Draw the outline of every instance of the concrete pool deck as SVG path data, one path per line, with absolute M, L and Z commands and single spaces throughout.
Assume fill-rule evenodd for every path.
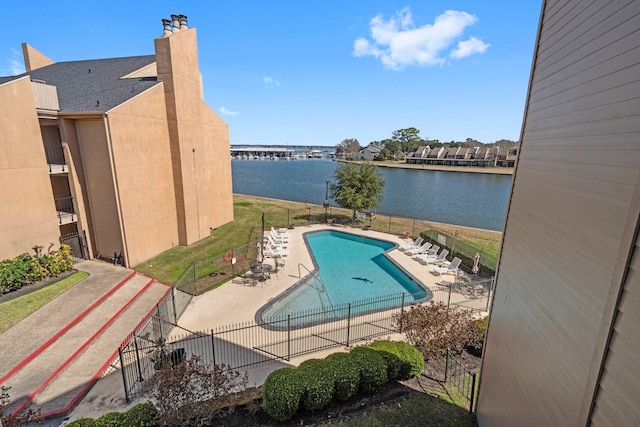
M 302 236 L 309 232 L 323 230 L 336 230 L 392 242 L 399 246 L 405 245 L 411 241 L 394 235 L 356 228 L 341 228 L 331 225 L 313 225 L 298 227 L 289 231 L 289 243 L 287 249 L 289 256 L 282 258 L 286 265 L 276 273 L 272 273 L 270 279 L 263 282 L 259 282 L 254 286 L 233 281 L 229 281 L 216 289 L 194 298 L 178 322 L 179 326 L 192 331 L 209 330 L 216 327 L 254 320 L 256 312 L 269 301 L 292 286 L 314 268 L 311 256 Z M 443 291 L 443 286 L 436 284 L 444 282 L 454 283 L 454 275 L 436 276 L 429 272 L 428 267 L 412 259 L 396 248 L 389 251 L 388 256 L 433 292 L 435 296 Z M 267 258 L 264 263 L 274 266 L 274 260 Z
M 257 282 L 255 286 L 232 280 L 211 291 L 193 298 L 178 322 L 179 327 L 195 332 L 206 331 L 225 326 L 252 323 L 258 310 L 270 300 L 286 290 L 307 274 L 307 269 L 312 270 L 313 266 L 310 254 L 302 236 L 308 232 L 323 230 L 335 230 L 389 241 L 399 246 L 405 245 L 411 241 L 395 235 L 368 230 L 330 225 L 299 226 L 289 231 L 288 256 L 284 258 L 285 266 L 276 273 L 271 273 L 270 279 L 263 282 Z M 123 404 L 122 376 L 117 368 L 101 379 L 74 410 L 69 419 L 74 420 L 84 417 L 96 418 L 108 411 L 123 411 L 145 399 L 137 399 L 127 404 Z M 454 275 L 436 276 L 428 271 L 430 267 L 419 263 L 396 248 L 388 251 L 388 256 L 433 292 L 433 300 L 453 303 L 463 303 L 464 307 L 482 310 L 487 306 L 486 298 L 470 298 L 456 291 L 449 293 L 449 287 L 436 284 L 445 282 L 454 283 L 455 279 Z M 248 369 L 249 386 L 260 386 L 272 370 L 287 366 L 297 366 L 305 360 L 312 358 L 322 358 L 334 352 L 348 351 L 347 347 L 338 347 L 293 358 L 288 362 L 283 360 L 269 363 Z M 402 334 L 393 334 L 378 339 L 386 339 L 403 340 Z M 274 259 L 265 259 L 266 264 L 274 265 Z M 185 330 L 175 330 L 176 336 Z M 301 263 L 305 268 L 297 268 Z M 276 334 L 283 332 L 270 332 Z M 355 345 L 365 344 L 361 342 Z

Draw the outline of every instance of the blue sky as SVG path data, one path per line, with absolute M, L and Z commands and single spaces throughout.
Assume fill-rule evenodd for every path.
M 397 1 L 393 0 L 215 1 L 67 1 L 57 2 L 0 0 L 6 23 L 0 41 L 0 75 L 12 75 L 24 71 L 20 44 L 26 42 L 55 61 L 63 61 L 154 54 L 153 39 L 162 35 L 161 19 L 173 13 L 188 15 L 188 26 L 197 28 L 200 66 L 204 82 L 205 100 L 230 126 L 231 144 L 270 144 L 332 146 L 347 138 L 357 138 L 361 145 L 391 137 L 393 130 L 416 126 L 422 137 L 446 142 L 474 138 L 483 142 L 519 138 L 540 8 L 540 1 Z

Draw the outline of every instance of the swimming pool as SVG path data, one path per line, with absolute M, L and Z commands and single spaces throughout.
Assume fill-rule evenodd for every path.
M 290 288 L 270 301 L 256 313 L 256 320 L 262 322 L 310 311 L 327 311 L 348 306 L 350 303 L 368 301 L 368 304 L 353 304 L 352 313 L 361 311 L 378 310 L 400 304 L 401 298 L 406 303 L 414 301 L 432 299 L 431 292 L 387 257 L 386 252 L 395 247 L 395 243 L 335 230 L 324 230 L 304 234 L 304 239 L 313 260 L 313 269 L 309 270 L 304 266 L 298 266 L 302 279 Z M 343 315 L 343 310 L 335 310 L 335 317 Z

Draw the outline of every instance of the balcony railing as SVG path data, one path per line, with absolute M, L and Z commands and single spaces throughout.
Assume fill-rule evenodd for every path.
M 77 221 L 77 215 L 74 208 L 73 201 L 73 197 L 68 197 L 64 198 L 55 199 L 55 205 L 58 218 L 59 224 L 60 225 L 71 223 Z
M 62 145 L 45 145 L 45 153 L 50 173 L 56 173 L 67 172 L 68 170 L 63 148 Z

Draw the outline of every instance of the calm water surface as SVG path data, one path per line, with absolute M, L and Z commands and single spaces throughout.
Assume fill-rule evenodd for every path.
M 503 227 L 512 175 L 499 175 L 391 168 L 380 167 L 380 171 L 385 181 L 384 197 L 378 213 L 501 231 Z M 325 159 L 302 159 L 287 161 L 232 160 L 233 191 L 236 193 L 322 205 L 325 197 L 326 179 L 332 180 L 335 169 L 340 163 Z

